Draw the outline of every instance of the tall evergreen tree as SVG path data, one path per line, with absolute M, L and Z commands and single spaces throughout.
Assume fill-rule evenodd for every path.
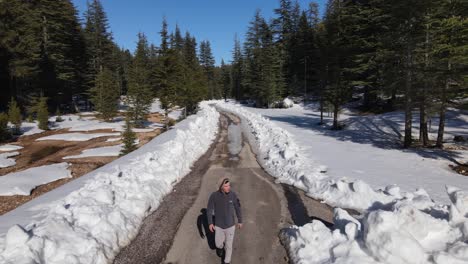
M 218 97 L 219 99 L 219 95 L 215 93 L 216 88 L 214 82 L 214 76 L 215 60 L 212 53 L 210 41 L 202 41 L 200 45 L 200 53 L 199 57 L 200 59 L 200 63 L 202 66 L 209 83 L 209 98 L 213 99 Z
M 109 121 L 116 116 L 118 108 L 118 101 L 120 97 L 119 89 L 118 85 L 113 74 L 109 69 L 105 68 L 97 74 L 95 82 L 95 86 L 90 90 L 91 96 L 91 100 L 95 107 L 103 119 Z
M 153 93 L 149 82 L 150 80 L 150 71 L 148 68 L 149 63 L 148 52 L 148 43 L 146 37 L 143 33 L 138 33 L 138 41 L 134 59 L 131 66 L 129 74 L 128 95 L 127 93 L 130 114 L 135 126 L 140 127 L 144 126 L 148 112 L 153 100 Z
M 19 134 L 21 133 L 21 128 L 22 118 L 20 109 L 16 102 L 17 101 L 13 98 L 11 98 L 11 100 L 8 105 L 8 120 L 13 124 L 14 130 L 14 134 L 18 135 Z
M 231 72 L 228 66 L 224 62 L 224 60 L 222 60 L 221 63 L 221 83 L 223 90 L 223 97 L 226 102 L 228 98 L 231 94 L 231 86 L 232 88 L 231 81 Z
M 257 106 L 262 107 L 271 107 L 277 101 L 284 90 L 285 84 L 282 71 L 282 62 L 281 58 L 280 47 L 274 44 L 273 35 L 271 28 L 261 15 L 259 10 L 257 10 L 253 20 L 251 21 L 244 46 L 245 66 L 243 83 L 248 91 L 247 93 L 256 100 Z
M 37 103 L 36 110 L 37 108 L 37 117 L 38 125 L 39 129 L 46 130 L 48 130 L 49 129 L 48 124 L 48 120 L 49 114 L 48 110 L 47 101 L 48 99 L 45 97 L 40 97 Z
M 8 126 L 8 116 L 6 113 L 0 112 L 0 142 L 3 142 L 11 138 L 11 134 L 9 129 Z
M 101 0 L 92 0 L 92 2 L 88 4 L 88 8 L 85 14 L 85 24 L 84 33 L 86 41 L 86 48 L 88 59 L 88 63 L 87 82 L 89 87 L 93 87 L 96 76 L 99 72 L 103 71 L 106 67 L 113 70 L 115 65 L 111 65 L 112 59 L 111 55 L 113 47 L 112 38 L 109 28 L 107 16 L 100 1 Z
M 442 148 L 445 129 L 446 107 L 447 109 L 448 100 L 458 94 L 462 94 L 463 88 L 466 90 L 468 79 L 468 2 L 460 0 L 446 0 L 438 2 L 439 7 L 433 21 L 435 29 L 435 41 L 434 55 L 436 62 L 436 70 L 440 86 L 439 93 L 440 102 L 439 111 L 439 125 L 436 146 Z
M 243 74 L 243 63 L 242 50 L 240 42 L 236 34 L 234 41 L 234 49 L 232 53 L 231 73 L 232 81 L 232 87 L 231 89 L 234 96 L 236 100 L 239 100 L 244 97 L 242 83 L 243 77 L 242 72 Z

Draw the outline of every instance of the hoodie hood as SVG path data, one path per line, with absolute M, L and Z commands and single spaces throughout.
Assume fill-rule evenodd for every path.
M 218 191 L 222 191 L 222 187 L 225 183 L 226 181 L 230 182 L 230 179 L 226 177 L 222 178 L 220 178 L 217 183 L 218 189 Z

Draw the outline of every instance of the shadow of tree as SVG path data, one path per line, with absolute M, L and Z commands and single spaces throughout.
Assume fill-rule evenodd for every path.
M 327 117 L 325 125 L 319 125 L 320 117 L 318 114 L 310 113 L 306 113 L 303 115 L 285 115 L 281 116 L 263 115 L 265 117 L 272 120 L 290 124 L 302 128 L 309 129 L 321 135 L 331 137 L 341 141 L 347 141 L 362 144 L 369 144 L 382 149 L 390 149 L 399 150 L 403 152 L 414 153 L 424 158 L 439 159 L 444 159 L 460 164 L 456 159 L 461 157 L 459 153 L 435 148 L 410 148 L 406 149 L 402 147 L 401 141 L 402 135 L 399 128 L 399 123 L 403 122 L 397 113 L 379 117 L 373 116 L 353 116 L 343 121 L 346 129 L 340 130 L 331 130 L 330 119 Z M 449 121 L 453 124 L 455 121 L 458 129 L 465 126 L 461 123 L 466 123 L 462 118 Z M 467 131 L 460 133 L 468 135 L 468 128 Z

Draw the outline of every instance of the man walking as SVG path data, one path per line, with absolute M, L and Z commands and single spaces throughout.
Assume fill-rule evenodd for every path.
M 242 228 L 242 217 L 240 207 L 240 202 L 236 194 L 230 190 L 230 182 L 228 178 L 224 178 L 220 183 L 218 191 L 212 193 L 209 199 L 207 209 L 207 213 L 209 228 L 211 232 L 215 232 L 215 242 L 217 249 L 217 253 L 221 258 L 224 247 L 225 252 L 224 259 L 224 263 L 228 264 L 231 262 L 232 248 L 235 230 L 235 221 L 234 212 L 237 217 L 238 223 L 237 225 L 239 229 Z

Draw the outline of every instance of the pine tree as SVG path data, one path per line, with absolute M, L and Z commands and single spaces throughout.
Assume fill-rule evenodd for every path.
M 215 92 L 216 86 L 215 88 L 214 79 L 214 74 L 215 60 L 212 53 L 211 49 L 211 45 L 209 41 L 202 41 L 200 45 L 200 63 L 202 66 L 209 83 L 209 98 L 211 99 L 215 98 L 219 98 Z
M 31 93 L 39 93 L 40 89 L 36 82 L 30 82 L 36 80 L 40 71 L 39 65 L 41 56 L 41 47 L 37 44 L 41 42 L 41 33 L 39 13 L 34 11 L 32 4 L 30 2 L 17 0 L 11 1 L 0 1 L 0 7 L 1 19 L 0 42 L 6 54 L 7 63 L 9 95 L 6 99 L 7 100 L 13 96 Z
M 183 67 L 183 71 L 184 71 L 182 83 L 183 83 L 182 90 L 179 101 L 185 108 L 185 113 L 191 114 L 195 112 L 197 104 L 202 100 L 207 97 L 208 89 L 208 82 L 206 77 L 200 64 L 197 56 L 196 47 L 197 46 L 195 38 L 193 37 L 187 32 L 184 41 L 184 51 L 183 56 L 184 60 Z
M 115 65 L 111 65 L 111 58 L 113 46 L 112 41 L 112 36 L 109 30 L 108 19 L 100 0 L 92 0 L 92 2 L 88 4 L 88 8 L 85 14 L 86 23 L 85 21 L 84 35 L 86 42 L 86 49 L 88 60 L 88 66 L 86 78 L 89 88 L 94 87 L 94 82 L 98 73 L 104 70 L 106 67 L 113 70 Z
M 36 105 L 37 113 L 37 118 L 39 125 L 38 124 L 39 129 L 46 130 L 48 130 L 49 129 L 48 124 L 48 118 L 49 116 L 47 102 L 47 98 L 45 97 L 40 97 L 38 103 L 37 107 Z
M 328 1 L 325 24 L 327 52 L 327 63 L 326 67 L 327 77 L 326 97 L 328 102 L 333 106 L 333 125 L 332 129 L 340 129 L 339 120 L 339 113 L 343 104 L 349 100 L 352 92 L 348 77 L 346 79 L 346 70 L 345 66 L 350 57 L 347 57 L 350 45 L 346 40 L 346 34 L 344 26 L 345 21 L 343 19 L 345 18 L 347 10 L 346 10 L 343 2 L 339 0 L 332 0 Z
M 243 68 L 243 63 L 242 50 L 240 42 L 237 36 L 237 34 L 234 39 L 234 49 L 232 53 L 231 73 L 232 79 L 232 87 L 231 89 L 234 96 L 236 100 L 240 100 L 244 95 L 244 93 L 242 85 L 243 75 L 242 76 Z
M 293 71 L 291 67 L 293 63 L 291 58 L 293 49 L 294 35 L 296 24 L 298 21 L 298 6 L 297 2 L 293 3 L 291 0 L 280 0 L 279 2 L 280 6 L 273 11 L 277 16 L 273 21 L 272 27 L 274 34 L 274 38 L 279 52 L 278 57 L 282 66 L 282 74 L 288 84 L 292 84 L 293 78 Z M 285 97 L 286 96 L 293 93 L 291 85 L 289 85 L 284 93 Z
M 168 27 L 167 22 L 165 17 L 164 16 L 162 24 L 162 28 L 160 32 L 161 41 L 161 45 L 160 50 L 161 54 L 159 55 L 163 56 L 166 55 L 167 52 L 169 48 L 169 44 Z
M 118 108 L 118 101 L 120 97 L 118 86 L 112 73 L 109 69 L 105 68 L 97 74 L 95 82 L 94 81 L 95 86 L 90 90 L 91 96 L 91 100 L 95 107 L 96 111 L 98 111 L 103 119 L 107 121 L 112 120 L 112 118 L 116 116 Z
M 20 108 L 18 106 L 14 98 L 11 98 L 11 101 L 9 102 L 8 109 L 8 120 L 13 124 L 14 128 L 14 134 L 18 135 L 19 134 L 21 133 L 21 126 L 22 120 Z
M 77 16 L 77 11 L 70 0 L 63 1 L 45 0 L 40 0 L 35 12 L 39 12 L 41 23 L 41 54 L 40 65 L 41 71 L 39 75 L 41 87 L 48 87 L 44 91 L 44 96 L 51 98 L 51 105 L 54 106 L 71 102 L 72 95 L 81 89 L 81 76 L 83 73 L 84 60 L 82 59 L 84 51 L 84 40 L 81 34 L 81 28 Z
M 223 97 L 226 102 L 229 96 L 230 98 L 231 92 L 231 86 L 232 88 L 231 81 L 231 72 L 228 66 L 224 62 L 224 60 L 221 60 L 221 84 L 223 88 Z
M 253 19 L 250 24 L 246 41 L 244 45 L 245 66 L 244 75 L 244 80 L 243 84 L 246 88 L 250 97 L 255 99 L 258 107 L 272 107 L 283 93 L 285 86 L 285 81 L 283 75 L 283 68 L 281 56 L 281 47 L 274 44 L 273 32 L 270 26 L 260 14 L 259 10 L 257 10 Z
M 8 124 L 8 115 L 5 113 L 1 112 L 0 115 L 0 142 L 3 142 L 11 138 L 10 129 L 9 131 Z
M 131 121 L 129 116 L 128 115 L 125 121 L 124 131 L 122 132 L 123 146 L 120 155 L 125 155 L 137 149 L 136 141 L 137 137 L 135 132 L 133 132 L 132 127 Z
M 149 64 L 148 51 L 148 45 L 146 37 L 143 33 L 138 33 L 138 41 L 134 59 L 131 66 L 129 74 L 128 95 L 129 111 L 130 111 L 132 119 L 136 127 L 143 127 L 146 120 L 146 116 L 153 101 L 153 93 L 149 82 L 151 73 L 148 68 Z
M 449 99 L 454 97 L 454 95 L 463 93 L 463 88 L 467 89 L 468 77 L 467 71 L 468 67 L 468 2 L 459 0 L 445 0 L 438 3 L 440 8 L 434 18 L 435 36 L 435 43 L 434 54 L 437 74 L 440 87 L 438 92 L 439 96 L 439 125 L 436 146 L 442 149 L 445 129 L 446 110 Z

